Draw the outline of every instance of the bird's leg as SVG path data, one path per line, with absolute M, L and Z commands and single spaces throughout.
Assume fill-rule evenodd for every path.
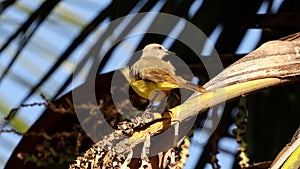
M 156 104 L 157 104 L 159 99 L 158 99 L 161 94 L 162 91 L 157 90 L 153 90 L 155 91 L 152 91 L 150 96 L 152 96 L 150 100 L 149 98 L 149 103 L 147 107 L 144 112 L 140 115 L 139 115 L 130 121 L 133 122 L 133 123 L 135 127 L 132 128 L 134 128 L 139 126 L 140 127 L 146 124 L 162 117 L 162 114 L 158 112 L 158 110 Z
M 159 112 L 159 108 L 163 107 L 162 113 L 163 112 L 164 112 L 167 99 L 164 98 L 166 97 L 165 94 L 161 92 L 163 91 L 158 90 L 154 90 L 155 94 L 150 101 L 150 102 L 146 110 L 145 111 L 144 115 L 152 115 L 154 114 L 152 113 Z M 174 125 L 174 131 L 173 146 L 178 146 L 179 143 L 180 145 L 181 140 L 179 140 L 179 121 L 177 121 Z M 177 95 L 176 97 L 178 97 Z
M 165 110 L 166 106 L 167 99 L 165 98 L 167 97 L 165 93 L 163 91 L 159 90 L 155 90 L 151 91 L 151 92 L 149 96 L 149 102 L 150 102 L 148 106 L 145 111 L 146 112 L 152 112 L 150 113 L 157 112 L 163 112 Z
M 155 91 L 155 95 L 150 99 L 149 98 L 149 103 L 147 107 L 142 115 L 137 117 L 135 120 L 138 121 L 140 122 L 138 123 L 143 125 L 152 121 L 155 120 L 154 104 L 157 97 L 159 93 L 159 91 Z M 153 93 L 152 91 L 151 93 Z
M 150 102 L 149 104 L 142 115 L 143 116 L 141 116 L 144 122 L 144 123 L 148 123 L 154 120 L 162 117 L 162 113 L 164 112 L 166 103 L 166 97 L 163 91 L 159 90 L 153 90 L 150 94 L 150 98 L 152 98 L 148 101 Z
M 153 92 L 152 90 L 150 97 L 151 97 L 149 100 L 149 104 L 146 109 L 145 112 L 146 113 L 150 113 L 156 111 L 154 109 L 156 105 L 155 104 L 157 97 L 158 99 L 159 94 L 160 94 L 158 90 L 154 90 L 154 95 L 152 94 Z

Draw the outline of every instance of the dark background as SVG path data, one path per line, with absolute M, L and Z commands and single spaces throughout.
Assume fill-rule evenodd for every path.
M 25 97 L 21 100 L 26 101 L 34 94 L 39 93 L 38 89 L 43 87 L 45 83 L 76 49 L 97 27 L 100 23 L 106 19 L 115 20 L 130 13 L 145 12 L 150 11 L 153 7 L 159 3 L 164 3 L 163 7 L 159 10 L 153 11 L 167 13 L 181 17 L 189 21 L 195 25 L 209 37 L 218 25 L 222 25 L 223 29 L 217 40 L 215 47 L 225 67 L 229 65 L 243 56 L 243 54 L 236 54 L 236 51 L 248 29 L 261 29 L 262 33 L 257 46 L 270 40 L 274 40 L 299 31 L 300 29 L 300 15 L 299 11 L 300 4 L 300 0 L 284 0 L 277 13 L 273 11 L 270 6 L 275 1 L 271 0 L 260 1 L 262 0 L 241 1 L 239 0 L 204 0 L 200 8 L 191 16 L 188 14 L 190 9 L 196 2 L 192 0 L 157 1 L 157 0 L 148 1 L 138 8 L 134 8 L 139 5 L 141 1 L 127 1 L 117 0 L 111 2 L 108 6 L 99 11 L 97 15 L 91 21 L 86 23 L 70 43 L 63 51 L 60 56 L 56 56 L 52 68 L 43 75 L 36 84 L 29 89 Z M 299 126 L 300 112 L 299 102 L 300 92 L 299 83 L 297 83 L 265 90 L 246 97 L 246 102 L 248 113 L 247 131 L 245 136 L 248 144 L 248 154 L 251 162 L 257 162 L 273 160 L 284 145 L 288 143 L 294 133 Z M 25 34 L 33 34 L 44 21 L 48 19 L 48 15 L 61 2 L 58 0 L 44 1 L 38 8 L 29 15 L 25 22 L 17 26 L 17 29 L 10 34 L 8 39 L 1 45 L 0 54 L 5 51 L 10 44 L 17 38 L 22 37 L 22 43 L 19 44 L 19 53 L 22 53 L 23 47 L 30 43 L 31 36 L 22 36 Z M 30 130 L 30 132 L 43 129 L 50 132 L 70 130 L 70 125 L 77 122 L 76 117 L 74 115 L 54 115 L 46 111 Z M 194 74 L 200 78 L 203 84 L 209 80 L 201 63 L 188 48 L 179 42 L 175 41 L 169 49 L 176 52 L 191 68 Z M 235 122 L 235 116 L 232 112 L 234 108 L 238 105 L 238 99 L 227 104 L 220 124 L 216 132 L 221 138 L 225 138 L 235 139 L 229 127 Z M 25 166 L 21 161 L 16 159 L 16 153 L 20 151 L 31 151 L 40 139 L 27 138 L 22 140 L 7 164 L 6 168 L 25 168 L 36 166 L 27 162 Z M 154 35 L 146 34 L 138 45 L 137 50 L 141 49 L 146 45 L 153 42 L 162 43 L 166 37 L 158 35 Z M 208 144 L 203 154 L 199 157 L 193 157 L 199 160 L 196 168 L 203 168 L 207 161 L 211 147 Z M 71 73 L 58 89 L 56 93 L 51 96 L 51 99 L 56 100 L 61 93 L 70 85 L 72 78 Z M 110 75 L 99 76 L 99 95 L 109 87 L 106 80 Z M 16 5 L 17 1 L 9 0 L 1 2 L 0 15 L 10 8 Z M 117 44 L 106 54 L 98 69 L 100 73 L 113 52 L 118 46 Z M 5 65 L 4 70 L 10 71 L 14 64 L 13 60 L 18 60 L 22 56 L 17 53 L 13 57 L 11 64 Z M 256 14 L 263 2 L 269 4 L 266 14 Z M 1 79 L 7 78 L 7 73 L 2 70 Z M 82 151 L 92 143 L 88 142 L 83 146 Z M 233 168 L 238 168 L 238 161 L 237 157 Z M 55 104 L 62 103 L 62 99 L 54 102 Z M 63 97 L 71 97 L 69 94 Z M 237 154 L 231 154 L 233 157 Z

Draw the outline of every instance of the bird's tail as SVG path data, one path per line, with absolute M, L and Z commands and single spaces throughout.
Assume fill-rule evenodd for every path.
M 197 85 L 183 79 L 184 78 L 178 77 L 177 81 L 178 80 L 177 84 L 178 83 L 179 83 L 178 85 L 182 88 L 184 88 L 194 91 L 201 93 L 207 93 L 206 89 L 201 86 Z

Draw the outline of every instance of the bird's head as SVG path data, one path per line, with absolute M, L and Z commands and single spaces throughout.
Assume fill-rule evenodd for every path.
M 171 54 L 176 54 L 173 52 L 169 51 L 163 46 L 159 44 L 150 44 L 144 47 L 142 57 L 156 57 L 161 59 L 162 58 L 166 55 Z

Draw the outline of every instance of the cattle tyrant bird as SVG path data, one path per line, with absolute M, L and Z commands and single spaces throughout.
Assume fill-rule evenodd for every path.
M 202 93 L 208 92 L 202 87 L 192 83 L 175 74 L 176 68 L 168 61 L 161 60 L 163 57 L 170 54 L 176 54 L 173 52 L 169 51 L 163 46 L 159 44 L 149 44 L 143 49 L 142 54 L 139 60 L 134 63 L 131 67 L 130 72 L 130 85 L 138 95 L 142 97 L 151 100 L 155 99 L 159 95 L 155 92 L 153 96 L 153 92 L 158 90 L 163 91 L 167 96 L 171 90 L 177 88 L 182 88 Z

